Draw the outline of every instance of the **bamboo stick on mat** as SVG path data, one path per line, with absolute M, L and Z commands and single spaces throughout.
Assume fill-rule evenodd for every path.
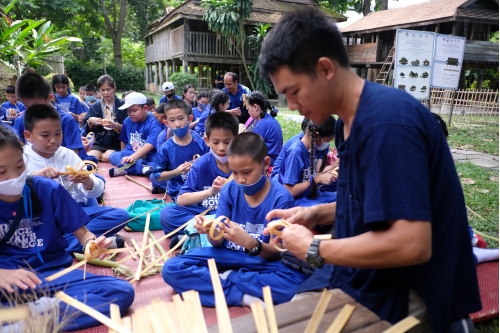
M 208 265 L 213 286 L 214 290 L 215 302 L 216 310 L 220 333 L 233 333 L 229 314 L 225 297 L 221 284 L 216 265 L 214 258 L 208 260 Z
M 143 251 L 140 252 L 139 257 L 139 261 L 135 277 L 135 281 L 139 281 L 141 277 L 142 267 L 143 262 L 144 258 L 144 252 L 145 248 L 147 245 L 148 234 L 150 222 L 150 214 L 147 214 L 144 232 L 143 236 L 142 247 Z

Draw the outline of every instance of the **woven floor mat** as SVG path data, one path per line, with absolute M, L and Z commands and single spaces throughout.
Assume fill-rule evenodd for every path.
M 477 270 L 480 293 L 483 309 L 471 315 L 472 320 L 476 323 L 486 321 L 491 319 L 498 318 L 499 312 L 499 262 L 496 261 L 482 263 L 477 266 Z

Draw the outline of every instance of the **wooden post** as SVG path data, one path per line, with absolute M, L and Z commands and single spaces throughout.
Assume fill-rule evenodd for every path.
M 486 69 L 482 68 L 480 70 L 479 68 L 477 83 L 477 90 L 482 90 L 483 81 L 484 79 L 485 70 Z
M 453 24 L 452 31 L 452 35 L 455 36 L 457 35 L 458 26 L 458 22 L 456 20 Z
M 155 91 L 157 90 L 158 82 L 158 63 L 155 62 L 154 65 L 154 81 Z
M 470 35 L 469 39 L 472 40 L 474 40 L 474 32 L 475 24 L 473 23 L 471 23 Z
M 149 64 L 146 64 L 145 71 L 145 89 L 146 91 L 149 90 Z
M 451 100 L 450 105 L 451 103 L 449 116 L 448 123 L 448 129 L 451 125 L 451 123 L 453 112 L 456 91 L 452 91 L 451 94 Z
M 164 79 L 163 62 L 164 61 L 160 61 L 159 64 L 159 86 L 161 87 L 163 85 Z
M 489 24 L 487 25 L 486 34 L 486 39 L 484 40 L 488 41 L 489 39 L 491 28 L 491 24 Z
M 188 71 L 188 61 L 184 60 L 182 60 L 182 71 L 183 73 L 187 73 Z
M 463 37 L 466 37 L 466 41 L 468 38 L 468 23 L 469 22 L 465 21 L 463 23 L 464 30 Z
M 166 66 L 165 64 L 165 79 L 167 83 L 169 80 L 169 62 L 167 59 L 165 62 Z

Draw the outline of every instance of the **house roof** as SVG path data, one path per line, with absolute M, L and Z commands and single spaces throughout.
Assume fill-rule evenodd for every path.
M 363 33 L 405 28 L 417 25 L 451 21 L 472 20 L 478 20 L 484 23 L 498 24 L 499 16 L 499 11 L 498 2 L 490 0 L 435 0 L 395 9 L 373 12 L 341 30 L 342 33 L 352 33 L 356 32 Z
M 255 0 L 252 13 L 247 21 L 250 24 L 269 23 L 274 24 L 278 22 L 284 13 L 299 10 L 305 6 L 319 6 L 315 0 Z M 149 25 L 149 30 L 145 37 L 169 25 L 176 20 L 182 17 L 197 19 L 201 19 L 206 12 L 201 5 L 201 1 L 197 0 L 188 0 L 156 21 Z M 330 10 L 323 10 L 326 14 L 334 18 L 339 22 L 347 21 L 347 17 Z

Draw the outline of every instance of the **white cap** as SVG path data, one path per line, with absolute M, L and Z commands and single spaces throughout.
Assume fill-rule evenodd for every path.
M 162 84 L 163 91 L 175 90 L 174 89 L 174 84 L 171 82 L 166 82 Z
M 122 110 L 126 109 L 133 105 L 143 105 L 147 103 L 147 99 L 146 96 L 141 93 L 137 92 L 133 92 L 125 96 L 125 104 L 118 108 Z

